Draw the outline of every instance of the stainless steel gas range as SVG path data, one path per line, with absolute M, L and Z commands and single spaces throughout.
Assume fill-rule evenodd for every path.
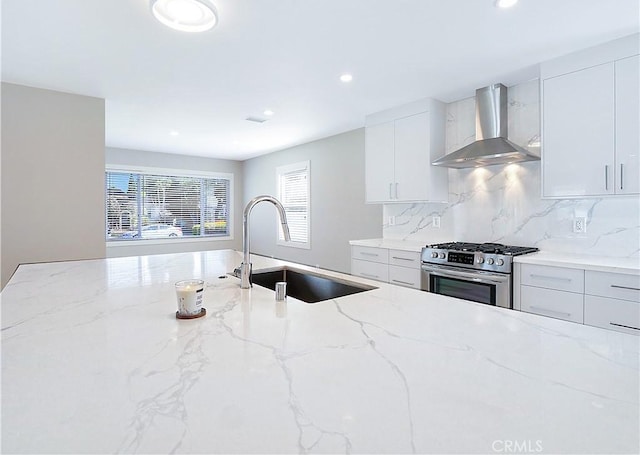
M 512 258 L 519 255 L 536 252 L 538 248 L 511 246 L 493 243 L 474 243 L 455 242 L 430 245 L 423 248 L 421 258 L 421 289 L 430 292 L 464 299 L 495 306 L 507 308 L 512 308 Z

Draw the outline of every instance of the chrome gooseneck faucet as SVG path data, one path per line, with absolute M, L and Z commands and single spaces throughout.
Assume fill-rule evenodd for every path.
M 251 270 L 252 266 L 250 261 L 249 232 L 249 215 L 254 206 L 263 201 L 268 201 L 275 205 L 278 212 L 284 236 L 285 241 L 290 241 L 290 235 L 285 210 L 281 203 L 275 197 L 265 195 L 255 197 L 249 201 L 244 210 L 243 217 L 243 261 L 240 268 L 241 289 L 247 289 L 251 287 Z

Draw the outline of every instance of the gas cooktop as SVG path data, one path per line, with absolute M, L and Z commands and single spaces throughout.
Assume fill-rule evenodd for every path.
M 514 256 L 538 251 L 538 248 L 530 247 L 511 246 L 497 243 L 478 243 L 456 242 L 452 242 L 448 243 L 444 243 L 429 245 L 426 248 L 443 249 L 453 251 L 464 251 L 497 254 Z
M 428 245 L 422 250 L 422 264 L 435 264 L 472 269 L 504 273 L 511 273 L 512 265 L 512 257 L 538 251 L 538 248 L 532 247 L 528 247 L 512 246 L 494 243 L 481 243 L 452 242 L 448 243 L 444 243 Z

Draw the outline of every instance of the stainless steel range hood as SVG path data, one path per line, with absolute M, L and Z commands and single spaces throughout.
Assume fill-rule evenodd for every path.
M 486 166 L 516 162 L 540 160 L 539 156 L 512 142 L 507 139 L 507 88 L 502 84 L 496 84 L 476 90 L 476 141 L 456 151 L 442 157 L 432 162 L 432 165 L 455 168 L 465 168 Z

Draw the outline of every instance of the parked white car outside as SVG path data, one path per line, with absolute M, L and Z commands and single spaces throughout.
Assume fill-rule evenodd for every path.
M 179 237 L 183 236 L 181 228 L 166 224 L 151 224 L 153 225 L 142 226 L 142 238 L 145 239 L 156 238 Z M 139 238 L 139 234 L 135 231 L 130 232 L 126 233 L 121 238 Z

